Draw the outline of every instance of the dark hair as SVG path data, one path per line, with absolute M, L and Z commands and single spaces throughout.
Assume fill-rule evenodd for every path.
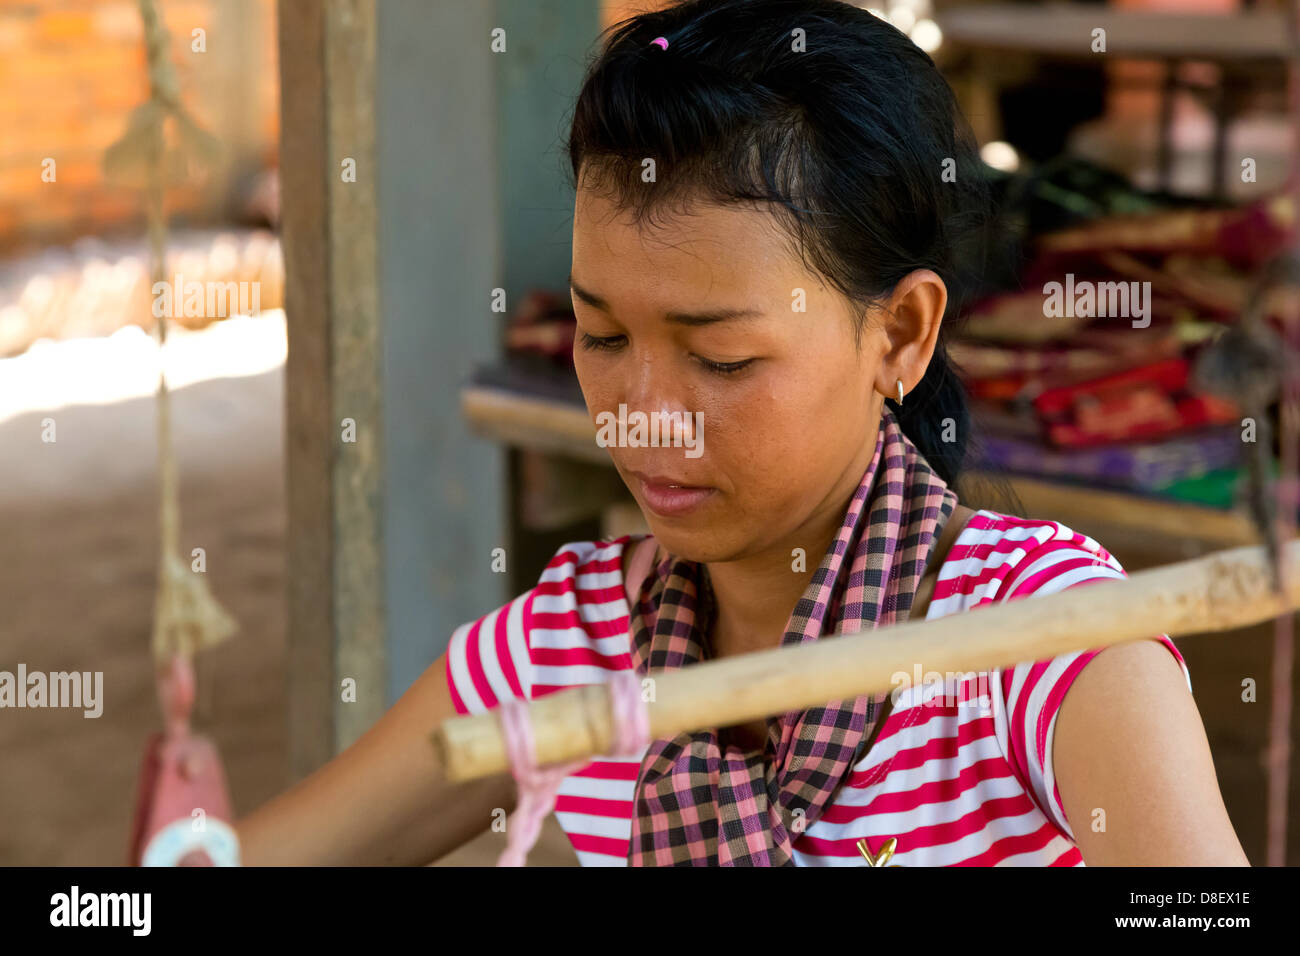
M 983 264 L 982 230 L 989 219 L 989 193 L 973 138 L 947 83 L 929 56 L 889 23 L 839 0 L 685 0 L 670 7 L 636 16 L 611 26 L 588 69 L 574 109 L 568 148 L 573 184 L 602 190 L 642 223 L 672 203 L 701 198 L 720 203 L 769 202 L 804 261 L 859 307 L 859 335 L 867 304 L 880 301 L 913 269 L 932 268 L 949 287 L 948 315 L 956 316 Z M 945 481 L 954 485 L 966 454 L 971 424 L 965 389 L 955 374 L 945 348 L 950 322 L 945 321 L 928 371 L 896 412 L 906 434 Z M 655 159 L 655 181 L 642 181 L 643 159 Z M 947 418 L 956 426 L 954 442 L 943 441 Z M 661 35 L 669 42 L 666 50 L 650 42 Z

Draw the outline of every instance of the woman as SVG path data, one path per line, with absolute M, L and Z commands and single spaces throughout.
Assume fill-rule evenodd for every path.
M 667 416 L 676 431 L 661 442 L 626 434 L 608 450 L 654 534 L 565 545 L 530 592 L 454 633 L 448 650 L 359 742 L 308 779 L 239 823 L 246 863 L 425 863 L 459 846 L 515 805 L 510 776 L 455 786 L 437 779 L 425 735 L 442 719 L 636 670 L 640 673 L 1037 595 L 1124 575 L 1102 545 L 1053 521 L 1030 521 L 959 503 L 953 490 L 968 441 L 969 415 L 942 346 L 964 258 L 985 215 L 978 163 L 949 89 L 928 57 L 891 26 L 838 0 L 723 0 L 685 3 L 618 24 L 588 73 L 575 109 L 569 145 L 576 194 L 571 285 L 578 326 L 574 363 L 592 419 L 625 412 Z M 599 759 L 565 779 L 555 811 L 585 865 L 866 865 L 1105 864 L 1246 865 L 1223 805 L 1183 658 L 1164 634 L 1153 639 L 912 687 L 751 723 L 655 741 L 639 757 Z

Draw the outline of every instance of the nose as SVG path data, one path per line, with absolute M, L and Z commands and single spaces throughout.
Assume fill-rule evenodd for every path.
M 690 445 L 696 442 L 696 423 L 685 394 L 667 371 L 668 363 L 643 354 L 634 364 L 632 378 L 621 401 L 626 402 L 628 415 L 640 411 L 652 421 L 659 421 L 662 439 L 675 445 Z

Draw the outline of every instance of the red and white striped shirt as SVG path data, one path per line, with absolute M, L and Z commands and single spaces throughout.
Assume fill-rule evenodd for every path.
M 919 677 L 924 683 L 895 688 L 895 702 L 872 746 L 847 777 L 832 803 L 793 843 L 795 863 L 806 866 L 861 866 L 865 863 L 855 844 L 864 837 L 873 853 L 891 836 L 899 841 L 892 862 L 905 866 L 987 865 L 1068 866 L 1084 864 L 1062 806 L 1053 771 L 1052 744 L 1057 712 L 1071 682 L 1099 649 L 977 674 Z M 458 714 L 486 712 L 507 696 L 532 700 L 569 687 L 602 682 L 613 672 L 631 668 L 629 614 L 623 583 L 623 552 L 641 538 L 567 544 L 556 554 L 534 588 L 492 613 L 454 631 L 446 657 L 449 689 Z M 1121 565 L 1097 541 L 1056 522 L 1020 519 L 980 509 L 961 532 L 941 566 L 926 620 L 990 603 L 1055 592 L 1094 581 L 1126 577 Z M 554 812 L 583 865 L 626 866 L 635 783 L 641 758 L 599 758 L 562 782 Z M 1192 691 L 1186 663 L 1167 635 L 1158 636 L 1178 662 Z

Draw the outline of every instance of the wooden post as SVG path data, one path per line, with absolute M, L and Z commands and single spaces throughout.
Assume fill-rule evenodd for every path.
M 376 9 L 374 0 L 279 0 L 278 19 L 281 80 L 281 189 L 288 351 L 285 385 L 288 495 L 289 759 L 292 777 L 303 776 L 352 742 L 384 712 L 386 703 L 383 537 L 380 504 L 382 461 L 381 343 L 377 283 L 374 139 Z M 355 680 L 355 701 L 344 700 L 343 681 Z

